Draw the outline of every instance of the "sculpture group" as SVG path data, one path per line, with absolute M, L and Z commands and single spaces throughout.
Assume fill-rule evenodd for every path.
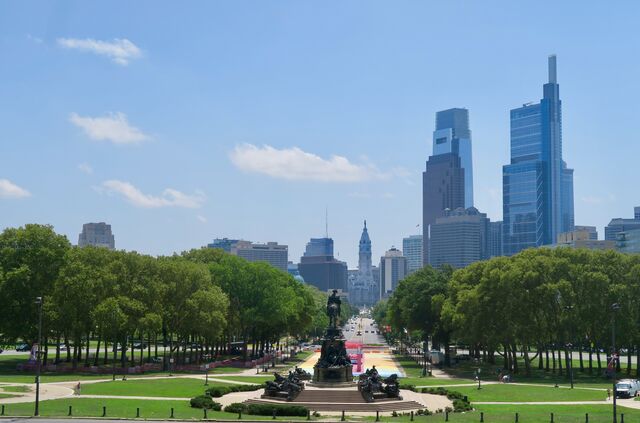
M 384 379 L 378 373 L 374 366 L 372 369 L 367 369 L 366 372 L 360 375 L 358 383 L 358 388 L 366 402 L 372 402 L 377 399 L 390 398 L 394 398 L 401 399 L 399 395 L 399 384 L 397 374 L 394 374 Z
M 289 372 L 289 376 L 284 377 L 278 373 L 274 373 L 275 381 L 267 381 L 265 389 L 264 397 L 282 398 L 286 398 L 287 401 L 293 401 L 304 388 L 304 382 L 297 375 L 301 373 L 297 371 L 295 372 Z

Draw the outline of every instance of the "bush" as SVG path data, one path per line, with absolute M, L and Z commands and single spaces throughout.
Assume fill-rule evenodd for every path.
M 242 403 L 233 403 L 231 404 L 226 406 L 224 409 L 225 412 L 234 413 L 246 413 L 247 409 L 247 405 L 246 405 Z
M 454 412 L 461 412 L 470 411 L 473 409 L 469 401 L 466 401 L 462 399 L 454 399 L 453 402 L 453 406 Z
M 469 401 L 465 399 L 465 397 L 462 393 L 455 391 L 449 391 L 441 387 L 436 388 L 423 388 L 421 393 L 426 393 L 430 394 L 447 396 L 448 399 L 452 400 L 453 406 L 453 411 L 456 412 L 471 411 L 472 407 Z
M 220 386 L 215 386 L 207 390 L 206 394 L 212 397 L 218 398 L 229 393 L 236 392 L 241 392 L 254 391 L 263 388 L 263 385 L 242 385 Z
M 246 414 L 253 415 L 268 416 L 272 416 L 275 410 L 276 416 L 307 416 L 308 411 L 307 407 L 291 405 L 267 404 L 249 404 L 247 408 Z
M 195 408 L 206 409 L 211 409 L 216 411 L 220 411 L 222 407 L 219 403 L 213 401 L 211 397 L 207 395 L 201 395 L 191 399 L 190 402 L 191 407 Z

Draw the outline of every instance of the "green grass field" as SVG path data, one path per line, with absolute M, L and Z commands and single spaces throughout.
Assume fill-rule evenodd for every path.
M 250 376 L 215 376 L 216 379 L 226 380 L 231 381 L 251 383 L 258 384 L 262 384 L 266 381 L 273 381 L 274 379 L 273 375 L 269 374 L 270 375 L 266 375 L 260 376 L 262 375 Z
M 468 396 L 469 400 L 472 401 L 522 402 L 547 401 L 549 402 L 560 401 L 601 401 L 606 399 L 606 392 L 598 390 L 556 388 L 541 386 L 532 386 L 508 384 L 493 384 L 484 386 L 479 390 L 475 387 L 452 387 L 451 390 L 456 391 Z
M 112 382 L 104 382 L 81 385 L 81 395 L 106 395 L 129 396 L 166 397 L 181 398 L 190 398 L 195 396 L 204 394 L 206 389 L 216 386 L 227 386 L 231 384 L 220 382 L 211 382 L 208 386 L 204 386 L 204 380 L 184 378 L 166 379 L 162 378 L 153 380 L 147 379 L 139 379 L 123 381 L 119 380 Z
M 15 393 L 21 393 L 30 392 L 31 388 L 27 386 L 19 385 L 14 385 L 10 386 L 0 386 L 0 390 L 4 392 Z
M 190 420 L 202 419 L 204 415 L 203 410 L 190 407 L 188 401 L 170 401 L 122 399 L 106 399 L 73 398 L 67 399 L 43 401 L 40 405 L 40 414 L 44 417 L 68 417 L 69 406 L 72 406 L 72 413 L 74 417 L 103 417 L 103 406 L 106 407 L 106 418 L 136 418 L 136 408 L 140 408 L 140 419 L 169 419 L 171 415 L 171 408 L 174 408 L 174 419 Z M 5 416 L 32 416 L 34 411 L 34 403 L 21 403 L 19 404 L 6 404 L 5 409 Z M 226 420 L 237 420 L 238 415 L 234 413 L 219 412 L 208 410 L 207 419 Z M 271 416 L 243 416 L 243 420 L 272 420 Z M 292 417 L 279 417 L 275 420 L 292 421 Z

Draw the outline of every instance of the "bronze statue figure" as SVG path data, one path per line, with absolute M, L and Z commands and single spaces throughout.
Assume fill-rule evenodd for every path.
M 337 295 L 338 291 L 334 288 L 332 295 L 328 297 L 327 304 L 327 314 L 329 318 L 329 326 L 333 328 L 337 328 L 339 323 L 339 318 L 341 310 L 341 301 L 339 296 Z

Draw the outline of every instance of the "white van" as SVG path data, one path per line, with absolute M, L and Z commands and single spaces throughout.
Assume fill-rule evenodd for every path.
M 638 391 L 640 390 L 640 381 L 633 379 L 624 379 L 619 381 L 616 385 L 616 391 L 617 397 L 624 398 L 632 398 L 638 395 Z

